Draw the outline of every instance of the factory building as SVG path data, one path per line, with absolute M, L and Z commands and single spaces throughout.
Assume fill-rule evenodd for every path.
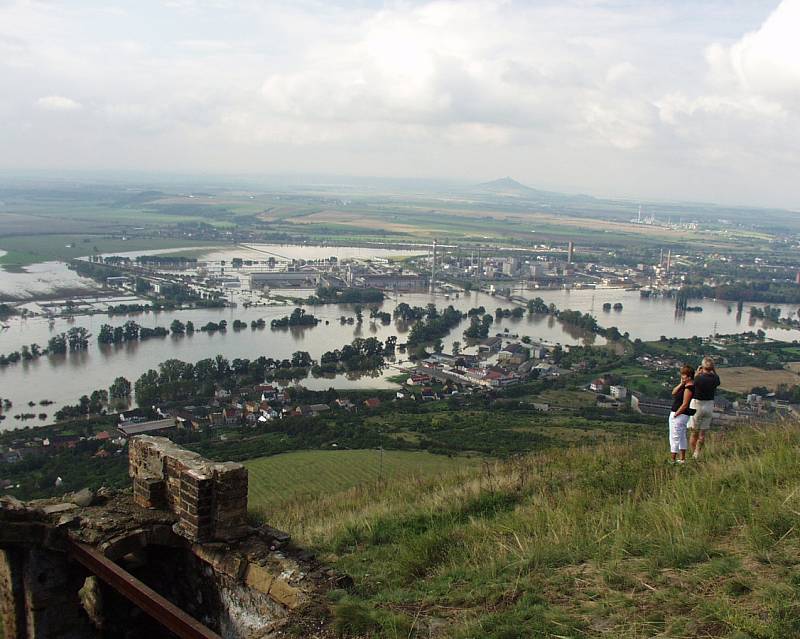
M 263 272 L 251 273 L 249 278 L 251 289 L 267 288 L 314 288 L 319 284 L 320 278 L 320 273 L 316 271 L 285 271 Z

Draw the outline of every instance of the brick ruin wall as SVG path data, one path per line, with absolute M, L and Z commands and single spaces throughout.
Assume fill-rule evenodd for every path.
M 91 547 L 167 598 L 210 629 L 232 639 L 279 637 L 287 624 L 298 622 L 297 628 L 314 628 L 325 636 L 327 591 L 350 587 L 352 580 L 317 561 L 312 554 L 292 545 L 289 535 L 264 524 L 251 528 L 247 522 L 247 471 L 240 463 L 214 463 L 161 437 L 142 436 L 130 439 L 129 468 L 135 493 L 102 489 L 95 494 L 85 490 L 55 498 L 22 502 L 10 496 L 0 497 L 0 623 L 7 637 L 81 639 L 121 635 L 132 628 L 143 636 L 160 636 L 161 627 L 100 576 L 73 560 L 74 544 Z
M 248 480 L 247 469 L 241 464 L 233 462 L 218 463 L 207 460 L 198 454 L 184 449 L 165 437 L 139 436 L 131 439 L 129 450 L 129 473 L 133 481 L 134 502 L 141 507 L 169 510 L 179 517 L 177 527 L 181 535 L 194 542 L 233 540 L 247 534 L 247 498 Z

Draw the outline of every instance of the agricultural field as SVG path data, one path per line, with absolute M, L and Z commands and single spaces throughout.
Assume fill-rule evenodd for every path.
M 629 365 L 617 367 L 607 372 L 622 377 L 624 385 L 631 391 L 637 391 L 652 397 L 668 396 L 668 389 L 672 389 L 673 381 L 677 384 L 678 371 L 653 371 L 634 363 Z
M 124 240 L 119 236 L 83 234 L 60 234 L 0 237 L 0 249 L 8 252 L 0 257 L 0 267 L 24 267 L 32 264 L 49 261 L 65 261 L 97 253 L 107 253 L 146 250 L 191 248 L 210 245 L 208 242 L 193 242 L 189 240 L 158 238 L 135 238 Z
M 582 390 L 552 389 L 548 389 L 536 395 L 532 395 L 524 396 L 520 398 L 523 401 L 539 402 L 548 404 L 552 407 L 564 408 L 568 408 L 572 409 L 593 406 L 596 404 L 596 396 L 592 393 Z
M 791 385 L 800 384 L 800 374 L 791 370 L 764 370 L 749 366 L 719 368 L 719 373 L 721 380 L 721 388 L 739 393 L 746 393 L 755 387 L 764 387 L 774 391 L 780 384 Z
M 397 480 L 407 480 L 413 477 L 428 478 L 450 471 L 473 468 L 481 463 L 476 457 L 451 457 L 416 451 L 384 451 L 382 464 L 380 450 L 342 450 L 338 451 L 308 451 L 294 452 L 244 461 L 249 473 L 249 502 L 251 509 L 267 511 L 283 502 L 307 496 L 316 497 L 323 495 L 330 495 L 363 485 L 377 485 L 380 479 L 388 483 Z
M 65 189 L 50 185 L 28 188 L 4 188 L 0 184 L 0 199 L 2 203 L 2 214 L 17 217 L 15 232 L 22 232 L 24 217 L 30 221 L 29 233 L 40 232 L 44 220 L 52 219 L 64 221 L 75 226 L 100 223 L 104 228 L 110 225 L 133 226 L 148 223 L 159 223 L 164 224 L 177 221 L 202 220 L 253 215 L 263 210 L 271 198 L 265 195 L 261 201 L 247 194 L 230 194 L 224 191 L 217 193 L 193 193 L 191 189 L 177 188 L 183 193 L 173 193 L 121 185 L 108 186 L 85 184 L 79 188 Z
M 751 250 L 758 243 L 761 256 L 770 251 L 768 235 L 745 227 L 691 231 L 629 223 L 636 211 L 635 203 L 547 193 L 521 187 L 508 192 L 478 187 L 451 190 L 447 188 L 383 190 L 342 185 L 339 189 L 307 187 L 272 191 L 261 186 L 246 190 L 240 187 L 206 186 L 197 183 L 158 185 L 122 185 L 84 184 L 69 188 L 56 184 L 4 187 L 0 183 L 0 237 L 34 235 L 41 233 L 115 233 L 132 227 L 169 228 L 181 223 L 203 224 L 222 229 L 247 228 L 299 240 L 349 242 L 397 242 L 429 241 L 432 237 L 464 244 L 489 242 L 527 246 L 537 243 L 575 241 L 586 246 L 623 247 L 701 246 L 705 248 Z M 693 206 L 661 203 L 657 207 L 677 216 L 702 217 L 702 211 Z M 9 256 L 6 263 L 21 264 L 32 257 Z

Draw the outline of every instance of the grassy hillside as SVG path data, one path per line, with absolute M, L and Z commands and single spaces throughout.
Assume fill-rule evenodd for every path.
M 418 451 L 384 451 L 383 456 L 378 450 L 342 450 L 338 451 L 306 451 L 287 453 L 244 461 L 249 473 L 249 504 L 251 508 L 269 513 L 270 509 L 280 507 L 287 498 L 292 501 L 302 500 L 314 495 L 335 493 L 356 487 L 377 483 L 381 479 L 389 483 L 413 478 L 426 478 L 448 471 L 473 468 L 480 463 L 477 459 L 465 457 L 450 457 Z
M 712 637 L 774 639 L 800 636 L 800 423 L 784 423 L 765 428 L 744 427 L 734 432 L 716 433 L 705 459 L 679 468 L 666 464 L 666 439 L 552 451 L 429 478 L 401 481 L 288 503 L 269 517 L 272 524 L 289 531 L 355 578 L 353 590 L 331 594 L 335 625 L 345 637 L 546 637 L 683 638 Z

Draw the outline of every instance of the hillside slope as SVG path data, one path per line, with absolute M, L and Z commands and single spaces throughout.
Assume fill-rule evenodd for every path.
M 557 637 L 672 638 L 723 637 L 745 639 L 800 637 L 800 422 L 714 433 L 706 458 L 679 468 L 666 464 L 666 435 L 660 444 L 648 439 L 625 444 L 555 451 L 427 479 L 412 479 L 311 500 L 306 497 L 267 515 L 272 524 L 292 532 L 354 578 L 354 589 L 330 596 L 335 626 L 342 635 L 364 637 Z

